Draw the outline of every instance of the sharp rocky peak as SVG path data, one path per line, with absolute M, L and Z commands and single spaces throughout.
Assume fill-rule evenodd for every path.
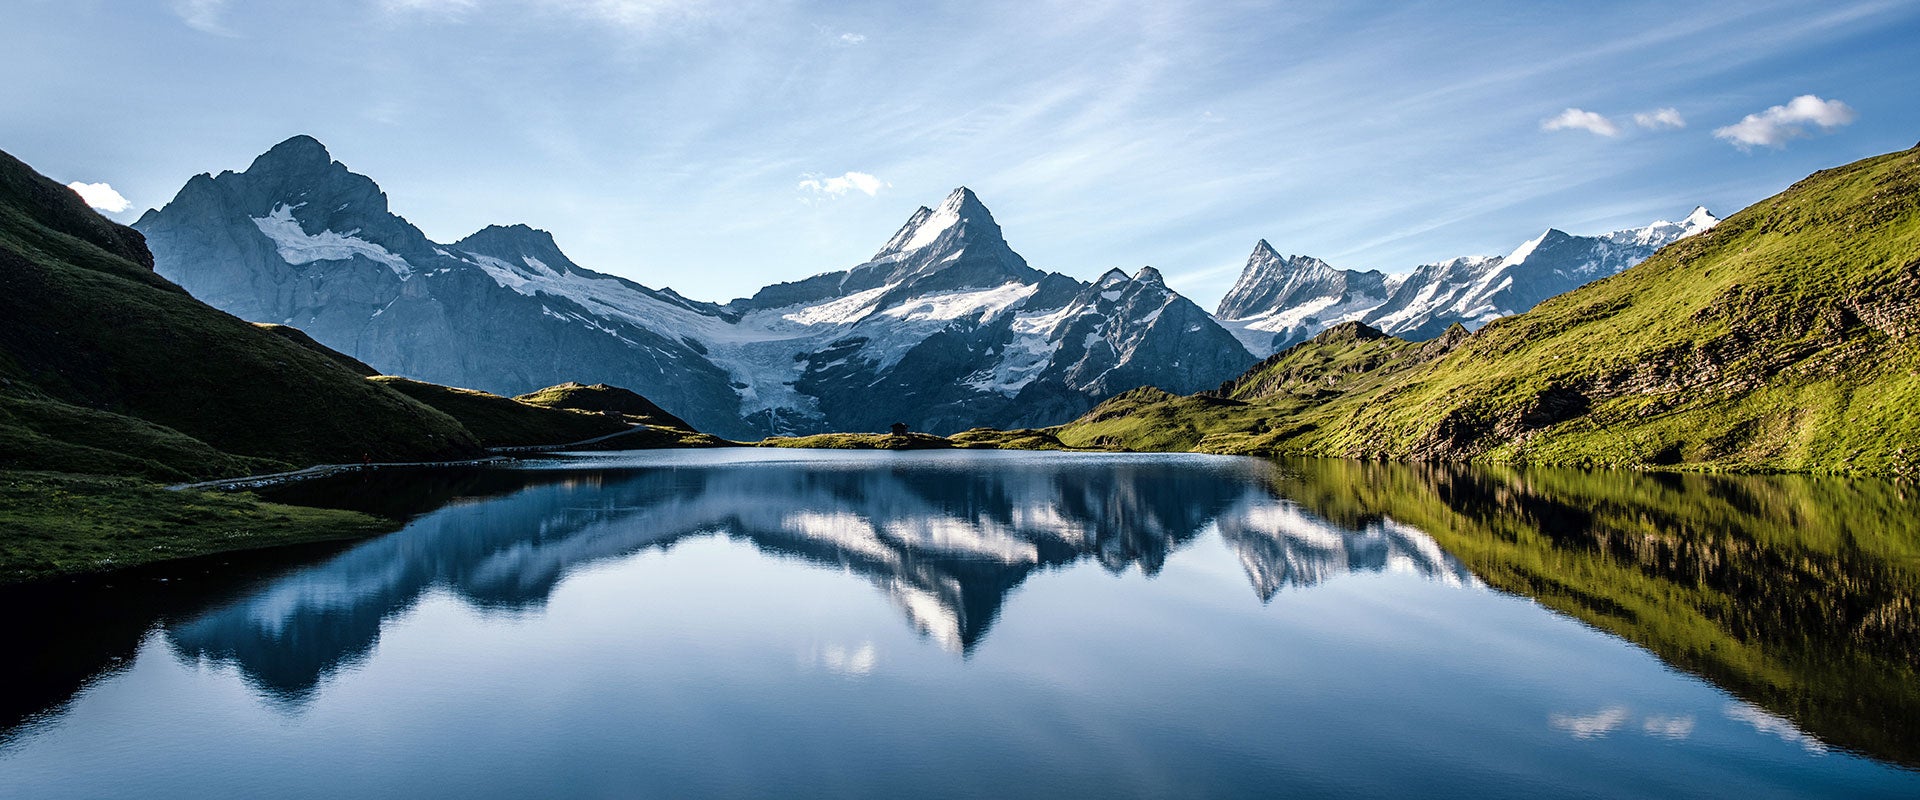
M 878 261 L 901 256 L 938 244 L 944 249 L 951 250 L 974 244 L 988 243 L 1004 245 L 1001 230 L 991 213 L 969 188 L 962 186 L 953 190 L 938 208 L 921 207 L 915 211 L 908 221 L 870 260 Z
M 1307 255 L 1283 255 L 1266 240 L 1261 238 L 1255 245 L 1247 260 L 1245 271 L 1270 271 L 1285 266 L 1291 273 L 1306 270 L 1333 270 L 1332 266 L 1319 258 Z
M 461 240 L 462 244 L 480 241 L 507 242 L 518 244 L 525 244 L 557 249 L 557 244 L 550 232 L 517 223 L 509 225 L 490 225 Z

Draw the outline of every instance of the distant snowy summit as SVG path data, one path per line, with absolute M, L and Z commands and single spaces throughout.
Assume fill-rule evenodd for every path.
M 1473 330 L 1498 317 L 1522 313 L 1546 299 L 1632 267 L 1670 243 L 1713 227 L 1719 220 L 1701 206 L 1678 222 L 1657 221 L 1649 225 L 1595 236 L 1576 236 L 1551 228 L 1503 257 L 1464 257 L 1418 267 L 1407 275 L 1385 275 L 1377 270 L 1339 269 L 1311 256 L 1281 256 L 1265 239 L 1257 243 L 1237 283 L 1218 306 L 1217 316 L 1255 355 L 1269 355 L 1343 322 L 1361 321 L 1402 338 L 1418 340 L 1437 337 L 1456 322 Z
M 1157 271 L 1112 272 L 1094 284 L 1033 268 L 1007 244 L 990 212 L 968 188 L 955 189 L 937 208 L 919 208 L 871 259 L 855 267 L 770 286 L 728 305 L 702 302 L 581 267 L 563 253 L 548 233 L 521 225 L 490 226 L 452 244 L 435 243 L 390 210 L 376 183 L 336 162 L 319 142 L 303 135 L 277 145 L 242 172 L 195 176 L 169 204 L 135 223 L 153 247 L 158 271 L 210 304 L 250 320 L 288 324 L 385 372 L 510 395 L 570 380 L 630 387 L 706 431 L 737 438 L 838 430 L 881 430 L 896 420 L 936 433 L 981 426 L 1037 426 L 1067 422 L 1111 394 L 1144 385 L 1185 393 L 1215 386 L 1252 364 L 1254 357 L 1204 310 L 1165 286 Z

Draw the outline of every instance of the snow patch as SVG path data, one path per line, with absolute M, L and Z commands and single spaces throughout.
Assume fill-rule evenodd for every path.
M 261 232 L 274 242 L 279 255 L 287 264 L 298 265 L 318 261 L 344 261 L 359 256 L 384 264 L 403 280 L 411 276 L 414 270 L 411 264 L 379 245 L 353 236 L 358 230 L 345 234 L 329 231 L 307 235 L 292 212 L 305 204 L 289 205 L 277 204 L 268 216 L 250 218 Z

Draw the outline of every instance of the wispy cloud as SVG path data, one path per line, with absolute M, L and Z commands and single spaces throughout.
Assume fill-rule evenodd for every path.
M 628 27 L 645 28 L 698 15 L 710 4 L 705 0 L 554 0 L 540 5 Z
M 378 0 L 382 9 L 391 13 L 416 13 L 452 17 L 457 16 L 473 8 L 477 0 Z
M 388 13 L 441 18 L 450 20 L 470 16 L 469 12 L 492 10 L 507 6 L 520 6 L 529 11 L 626 28 L 645 29 L 700 16 L 711 0 L 376 0 L 379 7 Z M 227 0 L 185 0 L 185 2 L 223 3 Z
M 868 40 L 865 35 L 853 32 L 840 33 L 836 40 L 840 44 L 844 46 L 856 46 L 864 43 Z
M 1685 128 L 1687 123 L 1681 113 L 1677 109 L 1669 107 L 1647 112 L 1636 113 L 1632 116 L 1635 124 L 1642 128 L 1655 130 L 1666 129 L 1678 129 Z
M 1828 100 L 1809 94 L 1796 97 L 1784 105 L 1773 106 L 1761 112 L 1747 115 L 1738 123 L 1716 129 L 1713 136 L 1729 141 L 1744 151 L 1758 146 L 1781 148 L 1790 140 L 1812 136 L 1814 127 L 1824 133 L 1852 123 L 1858 116 L 1854 109 L 1839 100 Z
M 223 15 L 229 0 L 173 0 L 172 9 L 189 27 L 206 33 L 223 36 L 237 36 L 235 32 L 224 24 Z
M 115 213 L 122 212 L 130 208 L 130 202 L 106 182 L 90 183 L 75 181 L 66 185 L 75 192 L 92 208 Z
M 1543 121 L 1540 128 L 1546 131 L 1573 130 L 1584 130 L 1594 134 L 1606 137 L 1617 137 L 1620 132 L 1618 126 L 1601 114 L 1576 108 L 1567 108 L 1558 115 Z
M 819 176 L 805 177 L 798 185 L 798 189 L 820 196 L 840 196 L 852 191 L 858 191 L 872 197 L 881 189 L 889 185 L 873 175 L 861 172 L 850 171 L 838 176 L 823 177 Z

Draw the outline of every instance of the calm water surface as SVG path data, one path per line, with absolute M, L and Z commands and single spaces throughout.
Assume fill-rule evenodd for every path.
M 497 468 L 378 474 L 286 487 L 278 499 L 369 510 L 411 520 L 402 531 L 367 542 L 216 559 L 84 582 L 7 590 L 0 635 L 12 675 L 0 689 L 0 797 L 1107 796 L 1920 796 L 1920 602 L 1920 506 L 1902 485 L 1789 478 L 1711 478 L 1169 456 L 729 450 L 573 455 Z

